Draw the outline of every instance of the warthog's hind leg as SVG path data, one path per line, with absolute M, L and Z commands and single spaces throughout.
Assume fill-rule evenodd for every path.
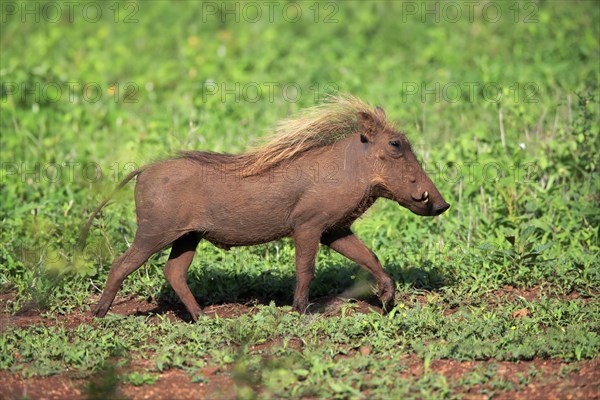
M 124 254 L 119 257 L 112 263 L 111 267 L 105 288 L 98 303 L 93 311 L 93 315 L 97 317 L 104 317 L 111 305 L 122 283 L 126 277 L 136 270 L 155 252 L 160 249 L 156 247 L 151 247 L 146 245 L 142 246 L 139 244 L 140 240 L 135 240 L 129 248 Z
M 198 316 L 203 314 L 201 309 L 189 288 L 186 282 L 186 276 L 190 265 L 194 257 L 196 248 L 201 238 L 199 234 L 192 232 L 176 240 L 173 245 L 168 261 L 164 269 L 164 274 L 174 290 L 181 300 L 195 321 L 197 320 Z

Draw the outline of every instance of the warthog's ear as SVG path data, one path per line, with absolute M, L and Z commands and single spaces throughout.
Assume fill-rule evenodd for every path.
M 371 113 L 363 112 L 358 112 L 357 118 L 358 122 L 358 126 L 361 140 L 364 143 L 372 141 L 377 132 L 378 126 L 376 121 Z
M 376 112 L 381 118 L 386 119 L 386 115 L 384 109 L 378 106 L 377 106 L 375 110 Z

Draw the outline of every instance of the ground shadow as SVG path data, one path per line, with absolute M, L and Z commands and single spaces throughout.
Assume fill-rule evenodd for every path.
M 250 307 L 256 305 L 267 305 L 273 303 L 277 306 L 292 306 L 295 278 L 293 271 L 277 273 L 270 271 L 254 274 L 208 267 L 190 271 L 187 280 L 189 287 L 202 308 L 235 303 Z M 328 264 L 322 268 L 318 267 L 310 291 L 311 305 L 309 313 L 322 313 L 327 309 L 329 304 L 338 299 L 357 299 L 379 309 L 382 305 L 375 293 L 375 283 L 372 277 L 356 265 L 350 263 Z M 384 268 L 397 283 L 410 285 L 413 289 L 435 291 L 451 283 L 451 277 L 427 261 L 422 267 L 387 264 Z M 183 320 L 190 320 L 190 316 L 166 280 L 157 299 L 157 307 L 142 314 L 171 312 Z

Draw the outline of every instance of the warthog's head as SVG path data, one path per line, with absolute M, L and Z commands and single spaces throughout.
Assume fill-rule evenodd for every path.
M 359 112 L 358 117 L 359 133 L 366 155 L 368 164 L 372 170 L 372 183 L 380 192 L 381 196 L 396 201 L 402 206 L 407 208 L 414 213 L 423 216 L 436 216 L 441 214 L 450 207 L 418 162 L 405 135 L 399 132 L 385 122 L 385 113 L 379 106 L 376 110 L 376 117 L 369 113 Z

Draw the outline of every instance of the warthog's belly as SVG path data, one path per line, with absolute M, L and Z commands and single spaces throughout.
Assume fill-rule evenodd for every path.
M 228 250 L 232 247 L 254 245 L 266 243 L 291 235 L 291 229 L 275 229 L 268 231 L 241 231 L 235 232 L 231 231 L 227 232 L 203 232 L 202 237 L 217 247 Z

